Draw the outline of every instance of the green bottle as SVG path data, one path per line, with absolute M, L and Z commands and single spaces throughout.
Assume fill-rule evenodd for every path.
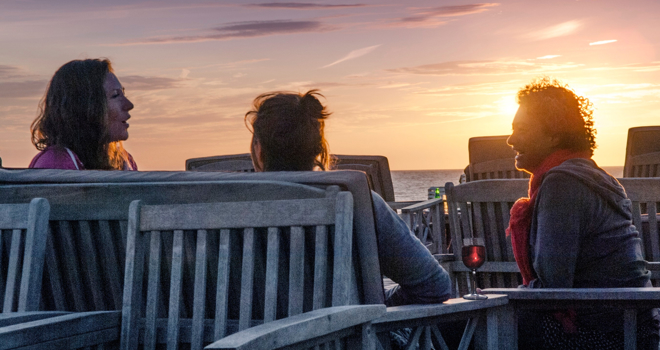
M 440 198 L 440 191 L 439 187 L 436 187 L 435 192 L 435 198 Z

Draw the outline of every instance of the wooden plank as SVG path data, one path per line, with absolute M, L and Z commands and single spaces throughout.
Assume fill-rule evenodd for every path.
M 120 261 L 116 260 L 117 252 L 117 247 L 112 238 L 112 234 L 110 224 L 107 220 L 101 220 L 98 222 L 99 228 L 98 236 L 100 243 L 103 248 L 99 251 L 101 266 L 106 277 L 104 284 L 106 285 L 104 289 L 108 290 L 112 297 L 113 305 L 115 309 L 121 309 L 122 305 L 122 291 L 123 271 L 122 267 L 124 259 Z
M 239 330 L 243 330 L 249 328 L 252 315 L 254 264 L 255 253 L 254 248 L 255 244 L 254 239 L 254 228 L 246 228 L 243 232 L 243 254 L 241 276 L 240 310 L 239 317 Z
M 263 350 L 289 346 L 313 338 L 344 329 L 351 326 L 365 323 L 382 315 L 385 311 L 385 305 L 354 305 L 352 306 L 345 306 L 325 308 L 286 318 L 273 322 L 266 323 L 229 336 L 209 345 L 204 349 L 240 349 Z M 304 328 L 307 332 L 300 332 Z
M 279 270 L 280 234 L 279 228 L 271 227 L 268 230 L 267 253 L 265 288 L 266 287 L 265 293 L 264 322 L 275 321 L 277 308 L 277 298 Z
M 302 313 L 304 296 L 304 255 L 305 251 L 304 240 L 305 240 L 303 227 L 295 226 L 290 228 L 290 246 L 289 269 L 289 277 L 288 316 L 298 315 L 298 314 Z
M 19 265 L 22 261 L 23 257 L 23 252 L 21 248 L 23 235 L 21 229 L 14 229 L 12 232 L 9 253 L 9 259 L 3 306 L 3 312 L 10 312 L 15 311 L 14 305 L 17 301 L 18 293 L 20 285 L 20 279 Z
M 79 229 L 79 234 L 81 245 L 81 260 L 85 262 L 81 267 L 83 272 L 86 277 L 87 288 L 92 297 L 93 310 L 108 310 L 103 299 L 103 290 L 105 289 L 100 279 L 100 269 L 97 262 L 96 250 L 95 249 L 92 240 L 92 232 L 88 221 L 78 221 Z
M 453 298 L 448 300 L 441 304 L 417 305 L 408 305 L 392 307 L 387 307 L 387 313 L 381 317 L 373 321 L 373 323 L 377 330 L 390 323 L 435 317 L 479 310 L 502 306 L 507 304 L 508 300 L 506 295 L 489 294 L 488 299 L 482 300 L 466 300 L 462 298 Z
M 351 194 L 346 192 L 338 193 L 336 200 L 335 213 L 336 220 L 335 225 L 335 235 L 333 265 L 333 289 L 332 306 L 348 305 L 350 301 L 350 297 L 351 277 L 355 275 L 352 270 L 353 230 L 352 231 L 353 221 L 353 198 Z
M 9 205 L 0 205 L 0 230 L 22 229 L 26 229 L 28 226 L 28 210 L 29 204 L 13 204 Z
M 193 229 L 210 229 L 222 227 L 238 228 L 286 226 L 299 225 L 303 226 L 326 225 L 334 223 L 334 203 L 322 199 L 303 199 L 292 201 L 267 201 L 233 202 L 169 205 L 147 206 L 143 208 L 145 218 L 141 223 L 140 230 L 162 230 L 175 226 L 184 230 Z M 245 213 L 259 213 L 259 215 L 235 215 L 236 212 Z M 200 211 L 210 214 L 200 216 Z
M 326 281 L 328 270 L 327 262 L 329 257 L 328 254 L 327 239 L 328 241 L 326 226 L 317 226 L 315 230 L 315 248 L 314 279 L 313 302 L 313 310 L 319 309 L 325 307 L 326 295 Z
M 497 220 L 495 209 L 495 203 L 491 202 L 487 202 L 486 207 L 489 229 L 487 235 L 486 248 L 491 251 L 491 257 L 487 256 L 487 260 L 494 261 L 504 261 L 500 239 L 503 232 L 498 231 Z M 501 273 L 494 273 L 495 281 L 495 286 L 505 286 L 505 276 Z
M 74 254 L 60 254 L 63 261 L 62 271 L 66 281 L 65 286 L 69 290 L 66 296 L 67 300 L 73 304 L 68 306 L 74 311 L 82 312 L 90 310 L 86 301 L 85 294 L 82 289 L 84 283 L 81 277 L 80 266 Z M 60 240 L 60 249 L 65 252 L 78 252 L 74 243 L 74 233 L 69 221 L 58 221 L 59 231 L 58 236 Z
M 205 306 L 206 302 L 206 279 L 207 245 L 207 230 L 197 230 L 197 236 L 195 262 L 194 295 L 193 302 L 193 315 L 191 349 L 199 349 L 203 347 L 204 331 Z
M 168 311 L 167 342 L 167 350 L 176 350 L 178 347 L 180 330 L 179 326 L 179 322 L 181 310 L 183 277 L 183 230 L 174 230 L 174 236 L 172 252 L 172 267 L 170 281 L 170 294 Z
M 56 258 L 56 254 L 54 246 L 54 235 L 50 226 L 48 230 L 49 232 L 46 241 L 45 266 L 47 271 L 48 289 L 44 288 L 43 289 L 48 291 L 54 302 L 54 306 L 56 310 L 68 310 L 67 306 L 64 287 L 62 281 L 63 277 L 61 268 Z
M 214 332 L 213 330 L 214 339 L 222 339 L 226 334 L 228 311 L 228 295 L 229 273 L 231 257 L 230 240 L 230 230 L 224 229 L 220 231 L 220 235 L 218 253 L 217 279 L 216 290 Z
M 128 350 L 137 348 L 140 324 L 138 317 L 142 301 L 142 284 L 144 272 L 144 259 L 145 251 L 139 241 L 142 237 L 142 233 L 139 230 L 140 215 L 142 203 L 138 200 L 131 202 L 129 209 L 127 238 L 126 249 L 126 255 L 123 298 L 123 306 L 121 316 L 121 325 L 120 342 L 122 350 Z
M 144 347 L 147 349 L 156 349 L 156 339 L 157 335 L 156 320 L 158 316 L 158 309 L 157 307 L 159 298 L 160 284 L 161 252 L 161 235 L 160 231 L 150 231 L 150 237 L 149 260 L 149 266 L 147 284 L 147 289 L 146 312 L 144 334 Z
M 49 205 L 47 200 L 42 198 L 36 198 L 31 201 L 28 211 L 28 226 L 26 231 L 25 244 L 25 252 L 23 262 L 23 267 L 18 304 L 18 312 L 38 310 L 40 304 L 45 248 L 48 233 Z
M 650 257 L 652 261 L 660 261 L 660 244 L 659 240 L 657 210 L 656 201 L 647 202 L 648 223 L 649 227 L 649 240 L 648 242 L 651 248 L 652 253 Z M 660 198 L 657 199 L 660 200 Z
M 637 350 L 637 343 L 636 345 L 637 338 L 637 311 L 633 309 L 634 310 L 624 310 L 623 320 L 624 328 L 624 350 Z

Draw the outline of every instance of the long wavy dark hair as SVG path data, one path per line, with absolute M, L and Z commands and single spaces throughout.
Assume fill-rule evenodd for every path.
M 273 92 L 260 95 L 253 101 L 253 109 L 245 114 L 245 120 L 248 127 L 253 133 L 253 143 L 258 141 L 261 146 L 263 165 L 263 171 L 309 171 L 317 167 L 321 170 L 329 170 L 331 165 L 331 157 L 329 153 L 329 147 L 324 135 L 325 120 L 330 114 L 317 97 L 324 97 L 316 90 L 310 90 L 304 94 L 289 92 Z
M 43 150 L 47 147 L 54 146 L 67 147 L 77 155 L 86 169 L 119 170 L 123 169 L 128 157 L 121 142 L 110 142 L 110 137 L 108 129 L 108 109 L 106 93 L 103 86 L 107 74 L 113 72 L 109 59 L 87 59 L 70 61 L 57 70 L 49 84 L 44 97 L 40 102 L 38 115 L 31 125 L 32 142 L 38 150 Z

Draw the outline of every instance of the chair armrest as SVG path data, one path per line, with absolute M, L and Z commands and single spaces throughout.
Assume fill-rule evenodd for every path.
M 386 313 L 381 317 L 373 321 L 374 326 L 393 322 L 408 321 L 458 313 L 485 309 L 504 305 L 508 303 L 508 299 L 506 295 L 489 295 L 489 298 L 484 300 L 468 300 L 461 298 L 456 298 L 450 299 L 441 304 L 408 305 L 400 306 L 388 307 Z
M 69 314 L 71 312 L 55 311 L 31 311 L 27 312 L 20 312 L 4 313 L 0 314 L 0 327 L 4 327 L 9 326 L 15 324 L 29 322 L 43 319 L 53 317 Z
M 402 209 L 402 213 L 413 211 L 417 211 L 425 209 L 432 207 L 436 205 L 444 205 L 444 198 L 434 198 L 420 202 L 399 202 L 401 203 L 409 203 L 405 206 L 397 209 Z
M 491 288 L 481 290 L 485 294 L 506 294 L 511 302 L 530 304 L 535 304 L 539 309 L 544 304 L 537 301 L 548 301 L 544 308 L 553 308 L 568 305 L 575 307 L 585 307 L 602 306 L 620 308 L 651 308 L 660 306 L 660 288 L 652 287 L 646 288 L 544 288 L 540 289 L 522 288 Z M 602 301 L 608 301 L 604 305 Z
M 387 202 L 391 209 L 396 210 L 394 211 L 405 208 L 416 204 L 421 202 L 419 201 L 403 201 L 399 202 L 393 201 L 395 202 Z
M 325 308 L 263 324 L 228 336 L 209 345 L 204 349 L 231 349 L 235 350 L 246 349 L 273 349 L 302 343 L 362 324 L 368 323 L 384 314 L 386 309 L 385 305 L 359 305 L 357 306 L 345 306 Z
M 121 326 L 121 311 L 103 311 L 101 312 L 71 313 L 61 316 L 52 317 L 45 319 L 22 323 L 0 328 L 0 350 L 39 345 L 43 348 L 64 349 L 90 346 L 118 340 Z

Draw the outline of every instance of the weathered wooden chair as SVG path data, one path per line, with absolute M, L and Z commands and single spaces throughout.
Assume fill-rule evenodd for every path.
M 2 314 L 9 313 L 31 311 L 37 311 L 39 308 L 45 247 L 48 227 L 49 207 L 48 200 L 41 198 L 34 198 L 27 204 L 0 204 L 0 293 L 3 297 Z
M 139 343 L 152 350 L 158 343 L 167 343 L 168 348 L 176 348 L 180 342 L 196 348 L 235 332 L 243 330 L 257 324 L 300 314 L 306 311 L 358 303 L 357 282 L 352 265 L 352 198 L 349 192 L 339 192 L 337 187 L 329 188 L 324 198 L 266 201 L 162 205 L 146 205 L 134 200 L 130 209 L 123 305 L 121 321 L 121 348 L 136 349 Z M 43 328 L 43 333 L 67 326 L 78 317 L 79 331 L 68 336 L 66 341 L 57 335 L 51 341 L 76 344 L 74 348 L 116 342 L 116 334 L 111 331 L 118 326 L 118 319 L 110 320 L 107 312 L 94 312 L 52 318 L 39 324 L 26 325 L 34 330 Z M 326 316 L 363 314 L 362 318 L 356 316 L 344 323 L 333 321 L 334 332 L 347 328 L 355 330 L 356 320 L 364 319 L 362 329 L 369 331 L 369 316 L 375 319 L 385 308 L 374 306 L 347 310 L 326 310 Z M 6 331 L 4 340 L 16 346 L 30 345 L 35 340 L 20 338 L 20 331 Z M 355 332 L 361 342 L 372 340 Z M 309 188 L 310 192 L 318 197 L 320 190 Z M 101 330 L 107 332 L 105 337 L 100 335 Z M 47 341 L 41 336 L 38 343 Z
M 447 183 L 445 188 L 449 210 L 449 223 L 452 240 L 451 247 L 456 260 L 444 262 L 443 266 L 454 275 L 457 297 L 467 293 L 469 280 L 468 275 L 469 269 L 462 263 L 462 254 L 463 238 L 478 237 L 483 238 L 486 246 L 486 262 L 477 270 L 478 276 L 477 281 L 480 288 L 503 287 L 516 287 L 522 283 L 512 250 L 510 240 L 505 234 L 505 230 L 508 226 L 510 215 L 510 208 L 516 200 L 527 195 L 528 179 L 496 179 L 470 182 L 456 186 L 452 183 Z
M 508 135 L 502 135 L 498 136 L 493 136 L 473 137 L 469 139 L 468 146 L 469 156 L 468 175 L 467 182 L 479 180 L 494 179 L 529 178 L 529 174 L 515 169 L 515 153 L 506 142 Z
M 640 127 L 629 128 L 628 134 L 623 176 L 626 177 L 660 177 L 660 126 L 644 126 Z

